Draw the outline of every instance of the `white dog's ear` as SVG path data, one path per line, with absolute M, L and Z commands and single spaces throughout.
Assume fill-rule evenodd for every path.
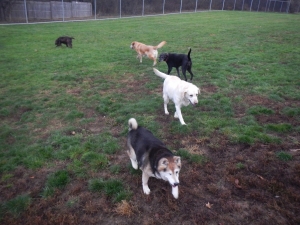
M 182 94 L 182 98 L 189 97 L 187 96 L 186 95 L 188 91 L 188 88 L 187 88 L 183 90 Z

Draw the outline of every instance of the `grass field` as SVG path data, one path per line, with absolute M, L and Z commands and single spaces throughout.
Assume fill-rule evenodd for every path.
M 207 12 L 201 13 L 97 21 L 0 26 L 0 197 L 0 223 L 6 224 L 220 224 L 300 224 L 300 218 L 300 41 L 300 16 L 288 14 L 240 12 Z M 164 40 L 168 42 L 159 52 L 187 53 L 191 46 L 194 77 L 193 83 L 201 89 L 198 107 L 182 107 L 183 117 L 188 126 L 183 126 L 172 116 L 175 110 L 174 104 L 169 105 L 170 116 L 164 115 L 162 93 L 163 80 L 153 74 L 151 59 L 144 58 L 140 65 L 134 51 L 129 48 L 130 43 L 136 40 L 153 46 Z M 148 181 L 151 193 L 148 197 L 142 193 L 141 172 L 133 170 L 126 152 L 127 121 L 134 116 L 141 126 L 145 126 L 164 142 L 177 155 L 182 157 L 183 165 L 180 176 L 179 199 L 175 201 L 168 183 L 152 178 Z M 73 48 L 55 47 L 54 40 L 61 35 L 74 36 Z M 164 61 L 156 67 L 165 73 L 168 67 Z M 174 68 L 172 74 L 177 75 Z

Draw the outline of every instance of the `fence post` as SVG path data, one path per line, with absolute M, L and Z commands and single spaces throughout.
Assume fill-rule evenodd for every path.
M 164 13 L 165 1 L 166 0 L 163 0 L 163 15 Z
M 222 9 L 223 12 L 225 0 L 223 0 Z
M 144 16 L 144 0 L 143 1 L 142 12 L 142 16 Z
M 26 23 L 28 23 L 28 17 L 27 12 L 27 8 L 26 3 L 27 5 L 26 0 L 24 0 L 24 7 L 26 20 Z
M 210 9 L 209 10 L 211 11 L 212 0 L 210 2 Z
M 244 0 L 243 1 L 242 6 L 242 10 L 240 11 L 243 11 L 244 5 Z
M 288 5 L 286 13 L 290 12 L 289 11 L 290 4 L 291 0 L 290 0 L 288 4 Z M 298 10 L 299 12 L 299 7 Z
M 235 10 L 236 2 L 236 0 L 235 0 L 234 5 L 234 9 L 232 10 Z
M 64 20 L 64 4 L 63 0 L 62 1 L 62 10 L 63 22 Z
M 182 0 L 181 0 L 180 9 L 180 14 L 182 11 Z
M 273 13 L 275 9 L 276 0 L 275 1 L 273 7 Z
M 96 0 L 94 0 L 94 9 L 95 19 L 96 21 Z
M 260 0 L 259 1 L 257 11 L 258 13 L 260 5 Z
M 251 12 L 252 10 L 252 8 L 253 0 L 251 0 L 250 9 Z
M 197 12 L 197 6 L 198 0 L 196 0 L 195 8 L 195 12 Z

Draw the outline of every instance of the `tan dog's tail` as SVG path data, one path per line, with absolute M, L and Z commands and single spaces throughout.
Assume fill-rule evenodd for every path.
M 154 73 L 158 76 L 164 79 L 166 79 L 169 75 L 166 74 L 161 72 L 155 68 L 153 68 Z
M 163 47 L 166 43 L 166 41 L 162 41 L 162 42 L 158 44 L 159 45 L 152 47 L 155 49 L 157 49 Z
M 131 129 L 136 130 L 138 128 L 138 124 L 135 118 L 131 118 L 131 120 L 130 118 L 128 122 L 129 128 L 129 130 L 133 130 Z

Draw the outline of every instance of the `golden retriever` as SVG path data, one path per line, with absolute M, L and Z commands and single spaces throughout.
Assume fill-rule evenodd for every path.
M 163 41 L 156 46 L 154 46 L 146 45 L 140 42 L 135 41 L 131 43 L 130 48 L 135 50 L 137 53 L 138 54 L 137 57 L 138 58 L 140 59 L 140 64 L 142 61 L 142 57 L 145 55 L 149 58 L 153 60 L 154 62 L 153 66 L 155 66 L 157 62 L 156 60 L 158 55 L 158 53 L 157 49 L 163 47 L 166 43 L 166 41 Z

